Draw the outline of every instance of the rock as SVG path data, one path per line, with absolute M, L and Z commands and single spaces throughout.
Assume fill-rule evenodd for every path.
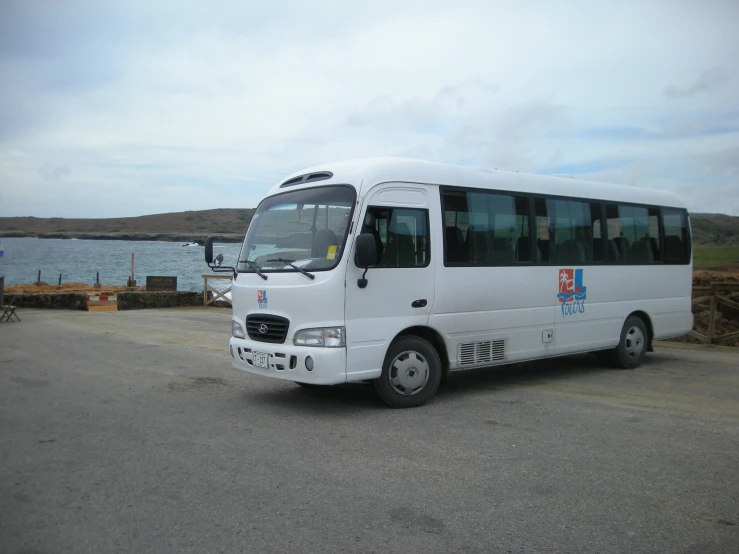
M 12 301 L 13 305 L 22 308 L 59 309 L 78 310 L 87 311 L 87 297 L 85 294 L 73 293 L 59 293 L 55 294 L 21 294 L 8 297 L 6 293 L 7 302 Z

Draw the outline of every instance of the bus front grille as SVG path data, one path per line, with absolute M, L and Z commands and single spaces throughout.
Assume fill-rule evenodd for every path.
M 280 316 L 256 314 L 247 315 L 246 322 L 246 327 L 249 338 L 255 341 L 274 343 L 284 343 L 289 327 L 289 320 Z
M 506 356 L 506 342 L 504 338 L 501 340 L 475 342 L 460 344 L 458 348 L 458 362 L 460 366 L 476 365 L 480 365 L 497 361 L 505 360 Z

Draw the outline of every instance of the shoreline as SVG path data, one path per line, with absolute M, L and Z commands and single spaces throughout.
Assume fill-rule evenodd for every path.
M 190 243 L 195 242 L 202 246 L 208 236 L 213 236 L 214 242 L 225 243 L 241 243 L 244 238 L 244 233 L 214 234 L 192 233 L 194 234 L 176 233 L 105 233 L 65 232 L 43 233 L 29 233 L 13 231 L 0 232 L 0 239 L 7 238 L 25 238 L 77 240 L 107 240 L 175 242 Z

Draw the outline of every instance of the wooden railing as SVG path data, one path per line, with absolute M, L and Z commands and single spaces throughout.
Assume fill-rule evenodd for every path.
M 735 338 L 739 338 L 739 332 L 730 333 L 719 337 L 715 335 L 717 308 L 721 304 L 739 311 L 739 302 L 728 299 L 721 293 L 734 292 L 739 292 L 739 283 L 712 282 L 709 286 L 694 286 L 692 305 L 694 307 L 709 302 L 709 324 L 707 336 L 692 329 L 689 335 L 707 344 L 720 344 Z
M 203 281 L 203 301 L 205 306 L 206 306 L 220 299 L 221 301 L 226 302 L 230 305 L 232 304 L 228 297 L 224 295 L 231 291 L 232 287 L 230 284 L 225 290 L 219 290 L 214 287 L 208 282 L 212 280 L 227 280 L 232 281 L 233 277 L 231 274 L 201 274 Z M 207 294 L 211 291 L 212 295 Z

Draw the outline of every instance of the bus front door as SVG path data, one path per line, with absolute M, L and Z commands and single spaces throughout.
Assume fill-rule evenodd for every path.
M 352 381 L 376 378 L 380 376 L 386 351 L 394 337 L 403 330 L 415 326 L 426 326 L 434 299 L 434 269 L 431 262 L 432 240 L 430 228 L 438 228 L 430 222 L 430 217 L 439 217 L 438 196 L 430 198 L 425 187 L 402 184 L 388 184 L 375 188 L 364 204 L 360 219 L 361 231 L 373 234 L 380 256 L 380 264 L 367 270 L 367 286 L 361 289 L 357 281 L 362 278 L 364 270 L 356 266 L 353 257 L 348 261 L 345 310 L 347 345 L 347 380 Z

